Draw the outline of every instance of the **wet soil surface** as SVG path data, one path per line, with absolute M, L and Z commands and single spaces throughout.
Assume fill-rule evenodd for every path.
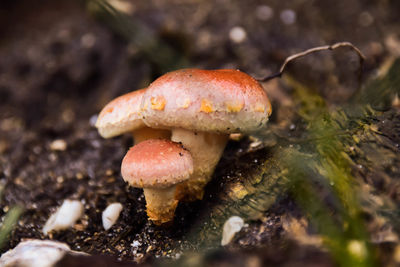
M 4 1 L 0 8 L 0 179 L 3 189 L 0 216 L 4 216 L 12 206 L 19 205 L 25 209 L 2 252 L 12 248 L 23 238 L 48 238 L 65 242 L 73 249 L 93 254 L 110 255 L 120 260 L 150 262 L 157 258 L 178 259 L 185 250 L 198 249 L 191 237 L 191 227 L 218 199 L 218 193 L 224 190 L 219 184 L 234 171 L 246 177 L 246 171 L 268 158 L 268 148 L 248 149 L 252 142 L 245 138 L 239 141 L 230 141 L 214 176 L 216 181 L 207 188 L 205 200 L 179 205 L 174 223 L 169 228 L 157 228 L 146 220 L 144 197 L 141 190 L 128 187 L 120 176 L 121 159 L 133 142 L 129 135 L 106 140 L 101 138 L 93 126 L 98 112 L 109 101 L 119 95 L 145 86 L 161 73 L 157 63 L 148 59 L 148 55 L 114 30 L 105 20 L 99 19 L 87 3 L 78 1 Z M 296 51 L 341 40 L 352 41 L 368 56 L 365 68 L 367 75 L 372 75 L 387 56 L 399 53 L 397 33 L 400 29 L 398 18 L 400 7 L 397 1 L 334 1 L 270 1 L 267 6 L 261 1 L 195 1 L 130 1 L 123 11 L 150 30 L 167 43 L 193 66 L 204 68 L 239 68 L 257 77 L 276 71 L 286 56 Z M 204 262 L 210 265 L 226 264 L 240 266 L 259 263 L 289 265 L 296 262 L 312 265 L 332 266 L 332 260 L 326 252 L 308 244 L 296 243 L 283 225 L 286 214 L 298 219 L 302 215 L 289 195 L 277 201 L 259 220 L 251 221 L 228 249 L 208 255 Z M 345 50 L 316 56 L 302 60 L 291 68 L 293 75 L 303 82 L 317 88 L 330 104 L 342 103 L 355 91 L 357 58 Z M 77 199 L 84 203 L 84 217 L 71 229 L 43 236 L 42 226 L 64 199 Z M 271 124 L 291 125 L 290 118 L 284 119 L 283 101 L 290 101 L 290 89 L 276 82 L 265 86 L 270 95 L 275 109 Z M 398 110 L 382 115 L 381 125 L 391 145 L 400 142 L 398 132 L 400 123 Z M 108 232 L 102 228 L 101 213 L 111 202 L 121 202 L 124 208 L 118 221 Z M 239 25 L 245 32 L 247 38 L 240 42 L 230 35 L 231 29 Z M 300 134 L 301 130 L 292 131 L 287 127 L 281 127 L 289 135 Z M 389 244 L 390 249 L 381 249 L 390 255 L 395 245 Z M 364 170 L 363 177 L 369 177 L 374 170 Z M 400 178 L 396 170 L 389 179 Z M 382 256 L 382 261 L 391 261 L 391 256 Z M 393 195 L 398 202 L 396 190 Z

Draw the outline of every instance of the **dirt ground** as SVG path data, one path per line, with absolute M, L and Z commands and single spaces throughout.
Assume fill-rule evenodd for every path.
M 257 78 L 276 72 L 286 57 L 293 53 L 315 46 L 342 41 L 352 42 L 365 53 L 364 80 L 374 76 L 387 58 L 400 56 L 400 1 L 306 1 L 302 0 L 276 1 L 191 0 L 111 1 L 128 18 L 117 22 L 103 13 L 92 2 L 76 1 L 17 1 L 5 0 L 0 5 L 0 181 L 3 188 L 0 213 L 2 217 L 15 205 L 23 207 L 24 211 L 2 252 L 14 247 L 24 238 L 48 238 L 65 242 L 73 249 L 96 255 L 111 256 L 120 261 L 152 263 L 160 258 L 184 263 L 192 256 L 193 264 L 215 266 L 258 266 L 265 264 L 291 266 L 295 263 L 305 266 L 334 266 L 335 261 L 329 253 L 311 241 L 292 236 L 293 218 L 302 218 L 301 212 L 291 195 L 280 196 L 257 220 L 250 220 L 229 248 L 209 251 L 203 259 L 196 253 L 203 252 L 193 238 L 193 224 L 207 216 L 208 210 L 218 204 L 225 185 L 245 178 L 282 145 L 278 138 L 268 145 L 255 146 L 254 139 L 245 138 L 238 141 L 230 141 L 203 200 L 179 205 L 173 225 L 168 228 L 157 228 L 146 220 L 144 197 L 141 190 L 128 187 L 120 176 L 121 159 L 132 144 L 132 138 L 128 135 L 106 140 L 100 137 L 93 125 L 100 110 L 110 100 L 124 93 L 144 87 L 161 74 L 176 67 L 195 67 L 209 69 L 238 68 Z M 323 52 L 298 61 L 290 66 L 290 75 L 318 92 L 331 107 L 346 103 L 356 90 L 358 59 L 350 50 L 344 48 L 333 52 Z M 263 84 L 272 99 L 274 110 L 270 123 L 279 129 L 281 135 L 299 137 L 304 129 L 290 127 L 298 117 L 285 117 L 287 105 L 293 103 L 291 87 L 278 80 Z M 42 232 L 43 225 L 64 199 L 77 199 L 84 203 L 85 215 L 73 228 L 46 236 Z M 383 192 L 391 191 L 388 185 L 396 185 L 392 197 L 399 205 L 397 181 L 400 177 L 398 168 L 390 166 L 399 162 L 398 156 L 381 170 L 385 177 L 381 179 L 374 178 L 380 173 L 377 169 L 355 170 L 370 185 Z M 397 108 L 381 114 L 376 123 L 386 135 L 387 145 L 395 156 L 398 151 L 400 118 Z M 102 228 L 101 213 L 108 204 L 117 201 L 125 206 L 117 223 L 108 232 Z M 378 246 L 379 263 L 394 264 L 397 242 L 381 241 Z M 65 260 L 64 266 L 77 266 L 74 258 Z M 80 259 L 82 266 L 96 266 L 96 258 L 87 263 Z M 66 143 L 61 148 L 53 147 L 56 140 Z

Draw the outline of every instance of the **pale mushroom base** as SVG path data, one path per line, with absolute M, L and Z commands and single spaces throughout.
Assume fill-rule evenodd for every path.
M 143 189 L 146 201 L 147 214 L 149 218 L 154 224 L 159 225 L 169 222 L 173 220 L 176 208 L 178 204 L 178 200 L 176 198 L 176 185 L 164 188 L 145 188 Z
M 193 201 L 202 199 L 204 194 L 204 188 L 211 178 L 215 168 L 219 161 L 229 138 L 229 134 L 222 134 L 202 132 L 195 132 L 178 128 L 180 129 L 173 129 L 171 139 L 173 141 L 182 143 L 185 148 L 189 150 L 192 156 L 194 165 L 194 171 L 190 178 L 186 181 L 178 185 L 177 195 L 177 199 L 185 201 Z

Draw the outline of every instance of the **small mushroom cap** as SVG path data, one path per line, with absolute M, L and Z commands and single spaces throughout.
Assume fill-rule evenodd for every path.
M 142 120 L 140 112 L 140 106 L 141 102 L 145 89 L 141 89 L 136 91 L 131 92 L 118 97 L 107 104 L 102 110 L 99 115 L 95 126 L 98 130 L 101 136 L 105 138 L 110 138 L 145 126 Z
M 156 139 L 151 139 L 142 142 L 136 145 L 129 150 L 122 161 L 121 170 L 122 176 L 126 182 L 135 187 L 146 188 L 161 188 L 168 187 L 188 179 L 193 172 L 193 161 L 190 153 L 179 144 L 168 140 Z
M 158 128 L 183 128 L 195 131 L 203 131 L 224 133 L 241 132 L 253 132 L 265 127 L 271 112 L 271 104 L 262 86 L 252 77 L 238 70 L 231 70 L 227 69 L 217 70 L 184 69 L 168 73 L 160 77 L 151 84 L 145 93 L 142 100 L 142 113 L 144 121 L 149 127 Z

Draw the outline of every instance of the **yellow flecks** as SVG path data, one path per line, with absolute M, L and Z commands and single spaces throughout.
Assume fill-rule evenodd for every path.
M 226 103 L 226 108 L 228 112 L 237 112 L 241 111 L 244 105 L 243 103 Z
M 232 198 L 239 199 L 243 199 L 249 193 L 246 189 L 242 184 L 236 184 L 232 189 L 231 187 L 230 195 Z
M 213 112 L 212 104 L 209 100 L 205 99 L 202 99 L 200 110 L 201 111 L 206 113 L 210 113 Z
M 263 112 L 265 111 L 265 107 L 264 105 L 260 103 L 256 103 L 254 110 L 257 112 Z
M 155 97 L 151 97 L 151 109 L 156 110 L 164 110 L 165 104 L 166 106 L 166 101 L 164 97 L 162 96 L 159 96 Z
M 114 109 L 113 107 L 110 107 L 106 109 L 105 113 L 112 113 Z
M 372 125 L 369 126 L 369 127 L 371 131 L 375 132 L 379 132 L 378 126 L 374 124 Z
M 145 102 L 144 106 L 141 108 L 141 111 L 146 111 L 148 107 L 148 102 Z
M 184 109 L 188 108 L 191 103 L 191 101 L 188 97 L 187 99 L 185 99 L 181 106 L 181 108 L 186 108 Z

